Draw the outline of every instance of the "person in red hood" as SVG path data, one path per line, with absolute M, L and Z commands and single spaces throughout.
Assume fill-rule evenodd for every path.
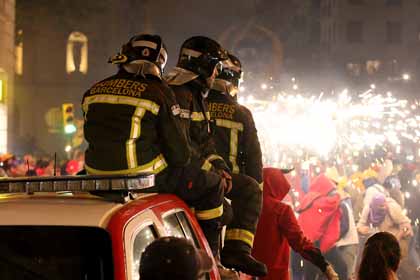
M 340 207 L 340 196 L 337 192 L 335 184 L 323 173 L 313 180 L 308 193 L 302 198 L 301 203 L 297 210 L 299 214 L 298 222 L 306 236 L 313 242 L 319 245 L 321 251 L 332 264 L 339 274 L 340 279 L 346 279 L 347 271 L 345 264 L 338 252 L 335 245 L 340 238 L 340 222 L 342 213 Z M 305 266 L 305 277 L 316 273 L 311 265 L 309 264 Z
M 268 275 L 258 279 L 265 280 L 289 280 L 289 264 L 290 246 L 305 258 L 317 266 L 324 272 L 328 279 L 338 279 L 336 274 L 331 265 L 328 264 L 318 248 L 314 247 L 313 243 L 306 238 L 301 230 L 291 207 L 282 201 L 290 189 L 290 185 L 284 175 L 282 170 L 274 168 L 263 168 L 263 175 L 264 182 L 263 195 L 263 206 L 255 237 L 252 255 L 258 260 L 266 264 L 268 271 Z

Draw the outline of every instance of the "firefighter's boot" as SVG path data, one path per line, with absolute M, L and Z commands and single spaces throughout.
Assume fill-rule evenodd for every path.
M 262 277 L 267 275 L 267 269 L 265 265 L 257 260 L 251 256 L 251 247 L 247 244 L 241 241 L 235 240 L 229 240 L 225 241 L 225 245 L 221 253 L 221 262 L 225 267 L 234 269 L 240 272 L 242 272 L 251 276 Z

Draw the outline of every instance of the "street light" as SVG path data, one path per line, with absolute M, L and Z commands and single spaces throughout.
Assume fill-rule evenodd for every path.
M 267 84 L 263 83 L 262 85 L 261 83 L 261 88 L 262 90 L 266 90 L 268 88 Z
M 372 89 L 376 89 L 376 85 L 375 84 L 371 84 L 370 87 Z

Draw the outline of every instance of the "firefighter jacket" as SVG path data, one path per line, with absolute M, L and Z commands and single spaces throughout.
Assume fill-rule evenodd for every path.
M 191 152 L 185 135 L 182 130 L 179 117 L 180 109 L 176 102 L 175 96 L 165 82 L 156 77 L 147 75 L 146 78 L 128 73 L 121 69 L 117 74 L 93 85 L 84 95 L 82 104 L 85 120 L 84 129 L 85 137 L 89 145 L 86 152 L 85 167 L 89 174 L 125 174 L 143 172 L 159 173 L 167 167 L 183 167 L 189 163 Z
M 210 115 L 212 120 L 214 137 L 217 151 L 227 162 L 233 173 L 238 173 L 245 174 L 253 178 L 260 183 L 262 182 L 262 155 L 257 132 L 251 112 L 245 107 L 239 104 L 229 95 L 218 91 L 211 90 L 207 99 Z
M 223 170 L 230 172 L 229 168 L 221 156 L 218 155 L 211 132 L 210 121 L 210 112 L 209 114 L 207 103 L 200 89 L 200 87 L 194 80 L 183 84 L 173 84 L 169 83 L 172 89 L 175 93 L 176 99 L 181 109 L 180 115 L 182 120 L 185 133 L 188 135 L 192 149 L 192 160 L 196 161 L 204 170 L 210 170 L 213 168 L 217 170 Z

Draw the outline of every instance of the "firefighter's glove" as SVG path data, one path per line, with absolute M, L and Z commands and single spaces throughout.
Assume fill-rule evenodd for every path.
M 227 172 L 223 170 L 222 171 L 221 173 L 222 181 L 224 181 L 224 190 L 225 194 L 229 193 L 232 189 L 232 179 L 231 175 Z
M 328 280 L 339 280 L 338 274 L 335 271 L 331 264 L 328 264 L 328 265 L 324 273 Z

